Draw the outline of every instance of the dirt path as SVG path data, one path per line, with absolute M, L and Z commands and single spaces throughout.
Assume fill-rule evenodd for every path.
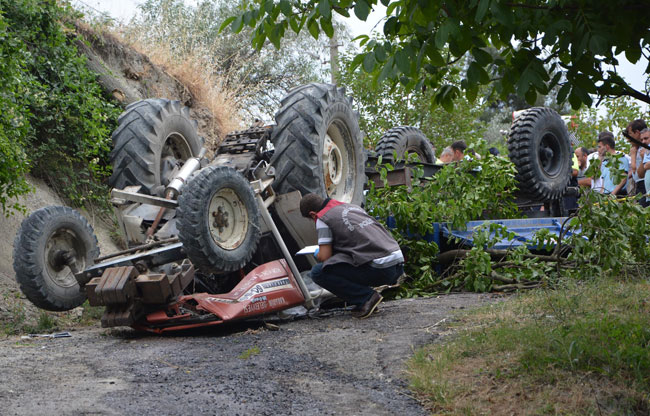
M 49 414 L 66 415 L 188 414 L 269 415 L 286 414 L 309 415 L 417 415 L 426 413 L 410 395 L 403 371 L 405 360 L 412 355 L 413 348 L 436 341 L 440 336 L 439 321 L 452 316 L 456 310 L 479 305 L 495 300 L 491 295 L 457 294 L 435 298 L 392 301 L 381 305 L 381 313 L 363 321 L 352 318 L 345 311 L 333 311 L 330 316 L 279 323 L 279 330 L 269 330 L 260 322 L 171 336 L 156 336 L 129 330 L 105 330 L 98 327 L 73 331 L 72 338 L 24 340 L 14 336 L 0 341 L 0 366 L 3 370 L 3 381 L 0 385 L 1 413 L 7 415 Z

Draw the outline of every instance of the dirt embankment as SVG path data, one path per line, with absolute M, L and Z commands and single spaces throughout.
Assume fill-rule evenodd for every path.
M 200 134 L 206 138 L 206 143 L 217 143 L 224 133 L 218 122 L 205 105 L 195 99 L 190 89 L 163 69 L 155 64 L 146 56 L 120 41 L 109 33 L 98 33 L 80 22 L 75 29 L 86 39 L 88 43 L 79 42 L 77 46 L 80 52 L 87 56 L 89 67 L 98 74 L 98 79 L 103 88 L 124 106 L 137 100 L 159 97 L 178 100 L 190 108 L 191 117 L 197 121 Z M 38 314 L 38 310 L 22 296 L 15 281 L 12 263 L 13 241 L 21 222 L 26 216 L 40 208 L 51 205 L 66 205 L 59 197 L 41 181 L 30 178 L 30 182 L 34 188 L 34 192 L 17 200 L 28 209 L 25 215 L 19 213 L 6 218 L 0 214 L 0 232 L 4 237 L 0 242 L 0 330 L 6 325 L 16 325 L 16 315 L 33 325 Z M 118 250 L 111 241 L 110 235 L 113 231 L 111 224 L 105 224 L 91 213 L 83 213 L 95 230 L 99 240 L 101 252 L 105 254 Z

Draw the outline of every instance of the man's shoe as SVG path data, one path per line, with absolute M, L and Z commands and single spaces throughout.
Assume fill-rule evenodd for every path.
M 371 298 L 362 305 L 360 307 L 359 311 L 354 314 L 354 316 L 360 319 L 364 319 L 370 316 L 376 309 L 379 304 L 384 299 L 378 292 L 373 292 Z

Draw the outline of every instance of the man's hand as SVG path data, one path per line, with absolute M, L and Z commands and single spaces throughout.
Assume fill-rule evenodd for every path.
M 332 245 L 330 244 L 320 244 L 318 249 L 317 250 L 314 254 L 317 260 L 317 261 L 322 262 L 326 261 L 328 259 L 332 256 Z

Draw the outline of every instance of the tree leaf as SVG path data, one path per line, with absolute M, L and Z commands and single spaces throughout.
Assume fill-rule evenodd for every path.
M 330 20 L 331 18 L 331 7 L 329 1 L 330 0 L 320 0 L 320 1 L 318 5 L 318 9 L 322 17 L 326 19 L 326 20 Z M 321 21 L 321 26 L 322 24 L 322 19 Z
M 279 7 L 283 14 L 287 17 L 291 15 L 292 10 L 291 3 L 287 0 L 280 0 Z
M 321 27 L 327 36 L 331 38 L 334 34 L 334 29 L 332 25 L 332 21 L 329 19 L 324 18 L 326 17 L 321 17 L 320 22 Z
M 311 34 L 313 38 L 318 39 L 320 31 L 319 26 L 317 22 L 314 18 L 312 18 L 308 21 L 307 25 L 309 33 Z
M 387 57 L 386 51 L 382 44 L 379 44 L 375 46 L 374 50 L 375 58 L 377 62 L 385 62 Z
M 568 95 L 571 89 L 571 85 L 569 83 L 565 83 L 560 89 L 556 97 L 557 104 L 561 104 L 565 102 Z
M 410 73 L 411 69 L 411 57 L 406 49 L 400 49 L 395 55 L 395 59 L 397 66 L 402 73 L 406 74 Z
M 481 22 L 483 19 L 488 9 L 490 4 L 490 0 L 480 0 L 479 4 L 478 5 L 475 17 L 476 22 Z
M 356 0 L 356 2 L 354 8 L 354 12 L 358 19 L 364 21 L 366 21 L 368 15 L 370 11 L 369 5 L 367 4 L 365 0 Z
M 219 32 L 221 32 L 230 24 L 236 19 L 236 16 L 230 16 L 220 25 Z
M 364 58 L 363 61 L 363 68 L 365 72 L 370 73 L 374 69 L 376 62 L 374 54 L 375 53 L 369 52 L 367 53 L 366 53 Z
M 477 63 L 482 66 L 485 66 L 492 62 L 492 57 L 489 53 L 484 50 L 480 48 L 475 47 L 471 49 L 471 53 Z

